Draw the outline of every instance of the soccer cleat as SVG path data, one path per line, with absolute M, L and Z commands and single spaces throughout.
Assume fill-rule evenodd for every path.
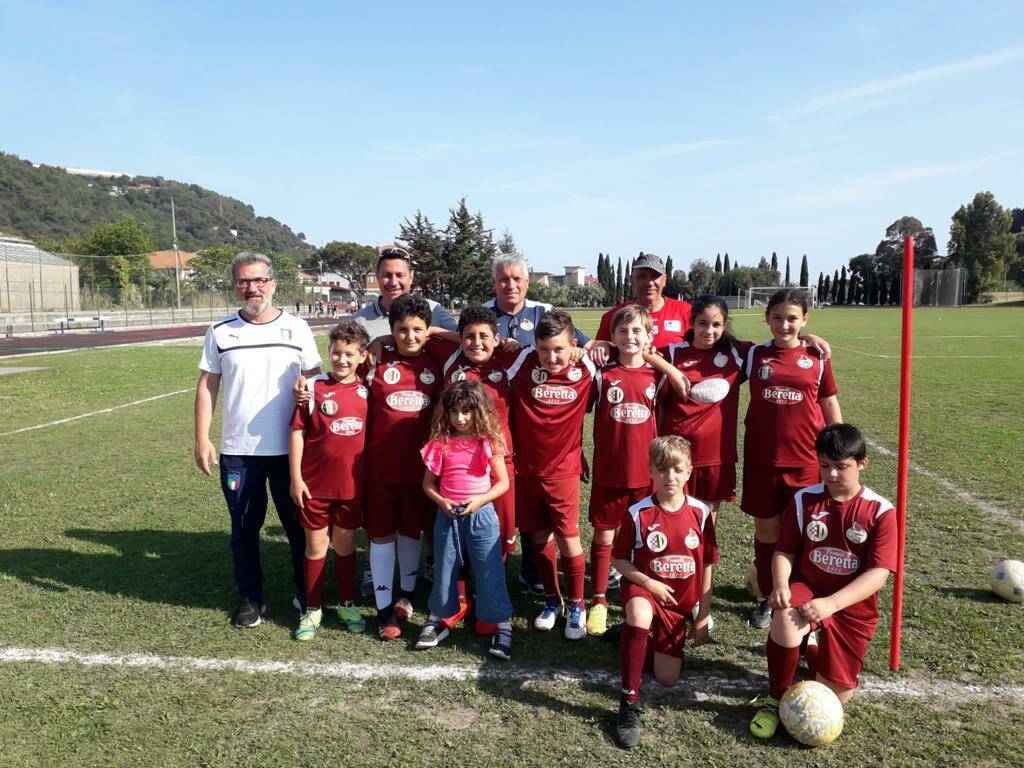
M 312 640 L 321 624 L 322 618 L 322 609 L 314 609 L 305 611 L 300 619 L 298 627 L 293 634 L 296 641 L 307 641 Z
M 549 631 L 554 628 L 557 618 L 563 614 L 563 608 L 561 600 L 558 596 L 548 596 L 543 609 L 534 620 L 534 628 L 541 631 Z
M 714 629 L 715 623 L 713 616 L 709 614 L 708 619 L 708 624 L 707 626 L 709 635 Z
M 623 701 L 620 703 L 615 732 L 616 742 L 625 749 L 633 749 L 639 744 L 642 724 L 641 716 L 642 710 L 638 703 Z
M 607 605 L 603 603 L 596 603 L 591 606 L 589 611 L 586 623 L 586 631 L 588 635 L 601 636 L 607 631 L 607 618 L 608 612 Z
M 401 628 L 395 623 L 393 618 L 389 619 L 379 626 L 378 633 L 381 640 L 388 641 L 399 638 L 401 635 Z
M 752 627 L 760 629 L 766 629 L 771 625 L 772 617 L 772 610 L 768 605 L 767 598 L 759 598 L 755 607 L 750 615 L 749 622 Z
M 779 701 L 767 695 L 763 695 L 754 699 L 752 703 L 762 705 L 751 721 L 749 728 L 753 735 L 762 739 L 768 739 L 775 735 L 780 721 L 779 712 Z
M 520 572 L 518 575 L 518 581 L 521 587 L 529 592 L 533 596 L 542 598 L 545 594 L 544 587 L 539 577 L 534 577 L 532 582 L 526 573 Z
M 365 631 L 366 625 L 366 621 L 355 607 L 351 603 L 346 605 L 339 605 L 337 609 L 337 613 L 339 620 L 343 622 L 349 632 L 358 633 Z
M 251 628 L 259 625 L 262 621 L 262 617 L 266 612 L 266 604 L 258 604 L 250 598 L 243 598 L 234 616 L 233 623 L 236 628 Z
M 371 570 L 368 568 L 363 571 L 363 576 L 360 585 L 360 593 L 365 598 L 372 596 L 374 592 L 373 580 Z
M 422 650 L 436 647 L 439 643 L 449 636 L 449 630 L 442 621 L 432 617 L 422 628 L 415 646 L 416 650 Z
M 399 621 L 410 621 L 414 614 L 414 610 L 409 598 L 401 597 L 395 602 L 393 611 L 395 619 Z
M 569 605 L 567 612 L 567 618 L 564 633 L 565 638 L 571 640 L 580 640 L 587 636 L 587 612 L 582 602 L 576 603 L 574 602 Z
M 511 624 L 503 625 L 498 625 L 497 629 L 492 638 L 489 650 L 490 654 L 504 660 L 510 660 L 512 653 L 512 637 Z
M 608 584 L 607 585 L 606 591 L 611 592 L 618 591 L 620 588 L 622 576 L 613 566 L 609 566 Z

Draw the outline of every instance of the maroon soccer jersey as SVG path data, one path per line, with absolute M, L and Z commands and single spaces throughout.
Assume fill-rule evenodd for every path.
M 897 528 L 893 506 L 889 501 L 865 487 L 852 499 L 841 503 L 831 498 L 823 483 L 800 489 L 789 503 L 783 518 L 776 550 L 795 557 L 790 581 L 804 581 L 818 597 L 830 595 L 847 585 L 863 572 L 875 568 L 885 568 L 894 572 L 897 565 Z M 852 617 L 872 621 L 877 619 L 877 593 L 843 610 Z
M 665 583 L 673 589 L 673 596 L 678 604 L 673 610 L 688 614 L 700 600 L 704 567 L 718 562 L 718 552 L 713 521 L 709 509 L 703 502 L 687 496 L 682 507 L 672 512 L 659 507 L 656 495 L 651 495 L 632 505 L 624 515 L 613 546 L 613 558 L 629 560 L 644 574 Z
M 384 348 L 380 359 L 367 376 L 370 393 L 370 426 L 367 442 L 367 481 L 397 484 L 421 484 L 424 473 L 424 467 L 419 451 L 427 440 L 433 408 L 442 385 L 441 372 L 429 355 L 423 354 L 413 357 L 402 357 L 390 346 Z
M 513 447 L 510 423 L 511 391 L 506 370 L 495 355 L 488 361 L 482 364 L 475 364 L 468 359 L 461 348 L 449 344 L 448 349 L 452 351 L 442 365 L 443 380 L 446 385 L 460 381 L 479 381 L 491 399 L 498 421 L 502 426 L 506 443 L 506 462 L 512 461 Z
M 805 342 L 792 349 L 781 349 L 768 342 L 751 347 L 747 354 L 744 371 L 750 383 L 751 398 L 745 420 L 744 461 L 752 464 L 785 467 L 798 467 L 817 464 L 814 442 L 824 423 L 818 400 L 838 393 L 830 362 L 823 359 L 817 350 Z
M 512 394 L 512 422 L 516 451 L 516 472 L 521 475 L 532 475 L 543 478 L 558 478 L 579 476 L 581 472 L 582 427 L 596 370 L 589 358 L 583 357 L 579 363 L 571 365 L 556 375 L 549 374 L 541 365 L 533 346 L 522 350 L 507 371 Z
M 364 451 L 367 431 L 368 391 L 362 380 L 341 384 L 328 374 L 323 374 L 307 381 L 312 385 L 312 396 L 306 405 L 296 406 L 290 424 L 292 428 L 305 431 L 301 469 L 303 478 L 313 498 L 328 500 L 344 500 L 360 498 L 363 492 Z
M 667 348 L 671 344 L 683 341 L 686 331 L 690 328 L 691 305 L 687 302 L 663 296 L 664 304 L 660 309 L 654 312 L 650 312 L 653 325 L 653 346 L 659 349 Z M 602 316 L 596 338 L 598 340 L 611 341 L 611 321 L 618 309 L 636 303 L 634 300 L 627 300 L 607 312 Z
M 683 401 L 667 383 L 664 388 L 660 433 L 666 435 L 680 435 L 691 443 L 692 465 L 698 467 L 731 464 L 737 462 L 737 431 L 739 390 L 745 376 L 743 370 L 743 355 L 749 342 L 724 352 L 714 348 L 702 350 L 685 341 L 668 346 L 667 359 L 688 378 L 691 386 L 690 398 Z
M 647 464 L 648 446 L 657 435 L 655 415 L 656 392 L 660 375 L 647 364 L 632 369 L 614 362 L 599 370 L 595 378 L 594 434 L 594 456 L 592 476 L 594 484 L 608 487 L 627 488 L 649 487 L 651 482 Z

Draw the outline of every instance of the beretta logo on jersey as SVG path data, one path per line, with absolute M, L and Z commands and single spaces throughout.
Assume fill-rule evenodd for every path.
M 358 417 L 344 417 L 344 418 L 333 421 L 330 427 L 332 433 L 344 436 L 353 436 L 357 435 L 362 431 L 363 425 L 363 420 Z
M 650 567 L 653 573 L 664 579 L 687 579 L 695 575 L 696 569 L 694 558 L 688 555 L 667 555 L 650 560 Z
M 810 552 L 810 561 L 824 572 L 836 575 L 849 575 L 856 572 L 859 567 L 859 560 L 857 556 L 845 550 L 835 547 L 818 547 Z
M 692 386 L 690 393 L 690 397 L 695 401 L 708 404 L 720 402 L 727 396 L 730 390 L 730 385 L 726 379 L 716 377 L 703 380 Z
M 763 399 L 778 405 L 794 405 L 803 402 L 803 393 L 793 388 L 780 385 L 765 387 L 762 393 Z
M 614 420 L 627 425 L 633 425 L 645 423 L 649 418 L 652 412 L 646 406 L 640 403 L 631 403 L 627 402 L 614 405 L 609 412 L 610 417 Z
M 320 409 L 323 414 L 329 416 L 335 415 L 338 411 L 338 404 L 333 400 L 325 400 L 320 404 Z
M 401 390 L 389 394 L 386 398 L 387 405 L 394 410 L 404 412 L 416 412 L 424 410 L 431 404 L 431 398 L 424 393 L 413 390 Z
M 532 388 L 531 393 L 535 400 L 548 405 L 564 405 L 573 402 L 577 399 L 577 393 L 573 388 L 563 385 L 556 385 L 542 384 Z

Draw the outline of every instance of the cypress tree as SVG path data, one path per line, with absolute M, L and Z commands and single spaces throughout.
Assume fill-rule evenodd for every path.
M 776 252 L 773 251 L 771 256 L 770 269 L 778 274 L 779 269 L 778 266 L 778 258 Z
M 787 255 L 786 260 L 785 280 L 784 284 L 787 288 L 791 286 L 790 260 Z
M 820 271 L 817 283 L 817 293 L 820 301 L 824 299 L 824 274 Z
M 835 270 L 834 273 L 831 286 L 830 300 L 833 304 L 837 303 L 838 294 L 839 278 L 839 274 L 838 270 Z
M 728 253 L 726 252 L 724 259 L 723 266 L 723 273 L 728 273 L 730 270 L 730 262 Z
M 715 274 L 718 275 L 722 273 L 722 262 L 721 255 L 720 253 L 716 255 Z
M 800 272 L 800 287 L 809 287 L 809 272 L 807 258 L 806 254 L 803 254 Z
M 837 297 L 837 303 L 841 305 L 847 303 L 847 276 L 846 267 L 843 265 L 840 275 L 839 289 Z
M 616 305 L 622 301 L 622 292 L 621 288 L 622 284 L 622 264 L 621 257 L 618 258 L 617 277 L 615 278 L 612 292 L 614 304 Z

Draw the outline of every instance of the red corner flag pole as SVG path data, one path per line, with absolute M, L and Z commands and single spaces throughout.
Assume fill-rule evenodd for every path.
M 893 592 L 893 604 L 891 624 L 890 668 L 893 672 L 899 668 L 901 631 L 907 502 L 907 477 L 909 457 L 912 344 L 912 318 L 914 287 L 914 242 L 912 237 L 906 237 L 904 244 L 904 259 L 902 301 L 902 333 L 898 454 L 896 507 L 898 531 L 898 555 Z

